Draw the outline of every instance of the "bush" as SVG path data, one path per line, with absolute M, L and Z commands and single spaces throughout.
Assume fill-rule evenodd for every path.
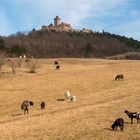
M 14 75 L 16 72 L 17 65 L 15 61 L 9 61 L 9 65 L 11 68 Z
M 12 72 L 15 73 L 16 73 L 16 69 L 17 67 L 15 63 L 11 63 Z
M 22 58 L 18 58 L 16 62 L 17 63 L 17 67 L 21 68 L 22 64 Z
M 37 71 L 40 67 L 40 65 L 37 60 L 31 59 L 27 65 L 28 69 L 29 67 L 29 72 L 32 73 L 36 73 Z

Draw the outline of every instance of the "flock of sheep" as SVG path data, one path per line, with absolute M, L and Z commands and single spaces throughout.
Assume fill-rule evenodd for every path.
M 133 123 L 133 120 L 134 118 L 137 119 L 137 123 L 140 123 L 140 113 L 138 112 L 130 112 L 128 109 L 124 111 L 124 114 L 125 112 L 130 119 L 131 119 L 131 123 Z M 115 120 L 111 127 L 112 127 L 113 130 L 117 130 L 118 125 L 119 127 L 121 128 L 119 129 L 123 131 L 124 127 L 124 119 L 123 118 L 119 118 Z M 115 78 L 115 80 L 124 80 L 124 78 L 123 74 L 119 74 L 121 75 L 117 75 Z
M 128 109 L 124 111 L 124 114 L 125 112 L 130 119 L 131 119 L 131 123 L 133 123 L 133 121 L 134 117 L 137 121 L 137 124 L 140 123 L 140 113 L 138 112 L 130 112 Z M 119 127 L 121 128 L 119 129 L 123 131 L 124 127 L 124 119 L 123 118 L 119 118 L 115 120 L 111 127 L 112 127 L 113 130 L 117 130 L 118 125 Z
M 35 104 L 33 103 L 35 102 L 26 100 L 22 103 L 21 108 L 24 112 L 24 115 L 29 113 L 29 106 L 33 106 Z M 71 95 L 69 91 L 67 89 L 64 94 L 65 97 L 67 101 L 76 101 L 76 96 Z M 40 104 L 41 109 L 44 109 L 45 107 L 45 103 L 43 100 Z
M 128 109 L 124 111 L 124 114 L 125 112 L 130 119 L 131 119 L 131 123 L 133 123 L 133 121 L 134 117 L 137 121 L 137 123 L 140 123 L 140 113 L 138 112 L 130 112 Z M 113 130 L 117 130 L 118 125 L 119 127 L 121 128 L 119 129 L 123 131 L 124 127 L 124 120 L 123 118 L 119 118 L 115 120 L 111 127 Z M 29 111 L 29 106 L 33 106 L 34 104 L 35 103 L 31 101 L 27 101 L 27 100 L 23 102 L 21 106 L 21 109 L 24 110 L 24 116 L 26 113 L 26 111 L 28 115 Z M 76 96 L 71 95 L 69 91 L 67 89 L 64 93 L 65 99 L 63 99 L 63 102 L 66 98 L 67 101 L 76 101 Z M 121 75 L 117 75 L 115 78 L 115 80 L 124 80 L 124 78 L 123 74 L 119 74 Z M 54 64 L 56 65 L 56 69 L 59 70 L 60 68 L 60 66 L 57 60 L 56 62 L 55 60 Z M 40 104 L 40 108 L 43 109 L 45 108 L 45 103 L 43 100 Z

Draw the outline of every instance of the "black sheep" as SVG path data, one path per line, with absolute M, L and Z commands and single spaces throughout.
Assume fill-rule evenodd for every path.
M 45 107 L 45 102 L 43 100 L 40 105 L 41 109 L 44 109 Z
M 112 127 L 113 130 L 117 130 L 118 125 L 119 127 L 121 128 L 119 129 L 123 131 L 124 127 L 124 119 L 123 118 L 119 118 L 117 119 L 116 119 L 114 123 L 113 123 L 111 127 Z
M 58 61 L 55 61 L 54 64 L 57 65 L 58 65 Z
M 139 122 L 140 118 L 140 114 L 139 114 L 136 112 L 131 112 L 127 110 L 124 111 L 131 120 L 131 123 L 133 123 L 133 120 L 134 118 L 137 119 L 137 124 Z
M 57 64 L 56 69 L 59 70 L 60 68 L 59 64 L 58 66 Z
M 124 80 L 124 76 L 121 74 L 119 75 L 117 75 L 115 79 L 116 80 Z

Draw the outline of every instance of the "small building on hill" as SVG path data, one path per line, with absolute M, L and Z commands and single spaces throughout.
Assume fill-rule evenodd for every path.
M 73 32 L 79 32 L 88 33 L 92 33 L 93 31 L 92 30 L 83 28 L 82 30 L 78 29 L 73 29 L 69 23 L 61 22 L 61 18 L 58 16 L 57 15 L 54 19 L 54 23 L 52 25 L 52 23 L 48 25 L 44 25 L 40 28 L 43 30 L 53 30 L 58 31 L 62 32 L 60 31 Z
M 43 30 L 50 30 L 63 31 L 70 31 L 72 29 L 71 25 L 67 23 L 61 22 L 61 20 L 59 16 L 56 16 L 54 19 L 54 24 L 52 24 L 52 23 L 48 25 L 49 26 L 44 25 L 40 28 Z

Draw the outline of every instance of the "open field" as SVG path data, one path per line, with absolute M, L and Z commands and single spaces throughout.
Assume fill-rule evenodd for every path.
M 8 66 L 4 66 L 1 71 L 0 78 L 0 140 L 72 140 L 140 140 L 140 124 L 136 124 L 136 120 L 134 120 L 134 124 L 130 124 L 130 120 L 124 113 L 124 109 L 129 109 L 132 111 L 140 111 L 140 61 L 114 60 L 83 59 L 57 59 L 60 63 L 60 70 L 55 70 L 54 61 L 55 59 L 45 59 L 43 60 L 39 59 L 39 63 L 41 64 L 41 68 L 35 74 L 26 72 L 28 70 L 24 67 L 19 68 L 15 74 L 11 74 L 11 70 Z M 125 126 L 123 132 L 118 129 L 118 131 L 112 131 L 110 127 L 114 120 L 120 117 L 124 118 L 125 122 Z M 26 99 L 34 101 L 35 105 L 29 109 L 29 115 L 23 115 L 23 111 L 20 108 L 22 101 L 26 100 Z M 77 97 L 77 102 L 57 101 L 57 99 L 65 98 L 63 95 L 65 90 L 68 90 Z M 114 79 L 117 74 L 124 74 L 125 81 L 115 81 Z M 46 103 L 46 109 L 40 110 L 40 102 L 44 100 Z

